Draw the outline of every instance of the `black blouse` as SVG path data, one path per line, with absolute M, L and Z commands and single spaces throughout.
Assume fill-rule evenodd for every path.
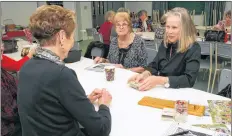
M 170 87 L 173 88 L 182 88 L 193 87 L 194 84 L 198 73 L 199 72 L 200 64 L 201 50 L 200 45 L 196 42 L 190 46 L 188 50 L 187 51 L 183 53 L 177 52 L 177 43 L 173 44 L 168 44 L 166 49 L 166 47 L 165 47 L 163 42 L 162 42 L 159 48 L 157 55 L 153 61 L 149 65 L 147 69 L 148 70 L 154 75 L 160 76 L 164 76 L 169 78 Z

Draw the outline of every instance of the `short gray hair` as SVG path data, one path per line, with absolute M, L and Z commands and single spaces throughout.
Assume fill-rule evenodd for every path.
M 117 12 L 128 12 L 126 13 L 130 14 L 130 10 L 122 7 L 118 9 Z
M 111 10 L 109 12 L 108 10 L 105 14 L 105 21 L 109 21 L 109 17 L 111 17 L 115 15 L 115 12 Z
M 138 17 L 142 16 L 144 13 L 147 17 L 147 11 L 145 10 L 140 10 L 138 13 Z

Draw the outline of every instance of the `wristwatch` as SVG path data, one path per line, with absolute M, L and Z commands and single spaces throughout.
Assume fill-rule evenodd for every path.
M 164 85 L 165 88 L 169 88 L 170 86 L 169 82 L 169 78 L 167 78 L 167 80 L 165 84 Z

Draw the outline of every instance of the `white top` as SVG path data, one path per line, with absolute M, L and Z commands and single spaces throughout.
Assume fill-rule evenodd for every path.
M 146 21 L 143 21 L 143 25 L 146 33 L 147 30 L 147 25 Z
M 152 90 L 141 92 L 131 88 L 127 84 L 127 79 L 136 73 L 123 69 L 115 68 L 115 81 L 111 82 L 106 81 L 104 72 L 98 72 L 88 71 L 83 68 L 93 65 L 93 60 L 84 58 L 81 58 L 81 61 L 74 63 L 70 64 L 66 64 L 66 66 L 74 70 L 76 73 L 81 84 L 85 90 L 86 94 L 90 94 L 95 88 L 107 88 L 112 95 L 112 102 L 110 108 L 111 113 L 112 117 L 112 130 L 110 136 L 162 136 L 169 127 L 173 122 L 167 121 L 162 121 L 161 116 L 162 110 L 145 106 L 138 105 L 138 101 L 142 99 L 144 96 L 148 96 L 172 100 L 190 100 L 190 103 L 205 105 L 208 105 L 207 100 L 229 100 L 229 99 L 219 96 L 202 91 L 191 88 L 177 89 L 166 89 L 162 87 L 153 88 Z M 189 115 L 187 124 L 191 124 L 212 123 L 211 117 L 200 117 Z M 95 104 L 96 109 L 98 108 Z M 230 128 L 232 126 L 227 126 Z

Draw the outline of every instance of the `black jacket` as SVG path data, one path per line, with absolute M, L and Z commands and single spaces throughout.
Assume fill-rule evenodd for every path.
M 109 135 L 111 128 L 111 117 L 108 106 L 102 105 L 100 106 L 98 112 L 96 112 L 94 107 L 90 101 L 87 97 L 84 90 L 78 80 L 76 75 L 74 71 L 62 65 L 59 65 L 48 60 L 37 58 L 33 58 L 25 63 L 21 69 L 19 74 L 18 93 L 17 101 L 18 105 L 19 114 L 22 127 L 23 136 L 85 136 L 80 129 L 79 123 L 85 128 L 89 135 L 94 136 L 105 136 Z
M 97 47 L 103 49 L 103 53 L 104 51 L 103 56 L 105 56 L 106 50 L 107 50 L 104 44 L 105 43 L 103 43 L 99 41 L 94 41 L 92 42 L 88 45 L 88 46 L 86 51 L 84 57 L 92 59 L 91 52 L 92 48 Z
M 200 67 L 201 49 L 199 44 L 196 42 L 191 46 L 189 48 L 186 52 L 182 53 L 177 53 L 177 43 L 175 44 L 168 44 L 168 48 L 166 48 L 162 42 L 159 48 L 157 55 L 153 61 L 149 64 L 148 69 L 153 75 L 155 75 L 164 76 L 169 78 L 170 88 L 182 88 L 193 87 L 194 84 Z

